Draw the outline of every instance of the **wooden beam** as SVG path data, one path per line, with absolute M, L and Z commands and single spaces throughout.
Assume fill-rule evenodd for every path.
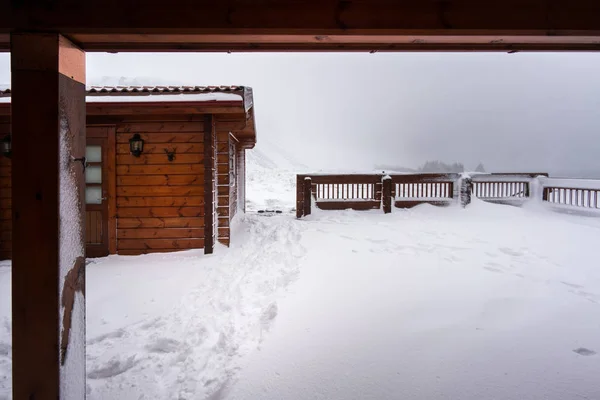
M 204 203 L 205 232 L 204 237 L 204 250 L 205 254 L 212 254 L 214 249 L 215 237 L 215 223 L 216 219 L 215 210 L 216 182 L 216 161 L 215 157 L 216 147 L 216 127 L 215 120 L 213 115 L 208 115 L 205 117 L 204 136 L 204 194 L 205 198 Z
M 62 32 L 88 51 L 280 51 L 284 50 L 339 51 L 481 50 L 599 50 L 600 24 L 600 3 L 595 0 L 456 0 L 434 1 L 353 0 L 341 1 L 295 0 L 265 1 L 171 0 L 167 8 L 162 2 L 144 2 L 141 6 L 137 0 L 110 0 L 101 2 L 79 2 L 75 8 L 69 1 L 53 1 L 51 7 L 42 2 L 0 1 L 0 49 L 9 51 L 8 33 L 15 31 L 40 30 Z
M 20 33 L 11 36 L 12 104 L 12 141 L 13 147 L 12 172 L 13 236 L 12 286 L 12 347 L 13 399 L 72 399 L 85 397 L 85 256 L 83 216 L 84 212 L 84 177 L 82 164 L 72 159 L 85 156 L 85 53 L 59 34 L 42 34 Z

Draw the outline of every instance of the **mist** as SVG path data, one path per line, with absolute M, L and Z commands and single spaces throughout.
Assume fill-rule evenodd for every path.
M 416 168 L 428 161 L 458 162 L 473 170 L 482 161 L 487 171 L 512 171 L 549 172 L 553 175 L 600 178 L 600 141 L 596 139 L 600 126 L 600 55 L 593 53 L 358 53 L 200 54 L 117 54 L 87 53 L 87 84 L 247 85 L 253 87 L 259 149 L 262 141 L 281 147 L 310 169 L 369 171 L 380 165 Z M 10 83 L 9 54 L 0 54 L 0 84 Z

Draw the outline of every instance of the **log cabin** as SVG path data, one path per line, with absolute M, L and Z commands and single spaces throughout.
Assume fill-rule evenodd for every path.
M 252 88 L 239 86 L 201 87 L 170 87 L 91 87 L 86 90 L 86 152 L 78 157 L 85 174 L 85 221 L 86 253 L 87 257 L 102 257 L 110 254 L 131 255 L 203 248 L 207 254 L 212 252 L 215 240 L 227 246 L 230 242 L 230 224 L 238 209 L 245 210 L 245 150 L 255 147 L 256 139 Z M 11 258 L 12 242 L 11 187 L 17 183 L 11 181 L 11 160 L 9 153 L 0 155 L 0 260 Z M 0 90 L 0 139 L 10 141 L 10 89 Z

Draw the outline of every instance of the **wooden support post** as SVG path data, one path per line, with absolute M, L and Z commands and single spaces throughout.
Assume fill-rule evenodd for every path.
M 472 179 L 468 177 L 461 179 L 460 194 L 461 207 L 466 207 L 471 202 L 471 198 L 473 187 Z
M 296 216 L 297 218 L 301 218 L 304 214 L 304 177 L 300 175 L 297 175 L 297 182 L 296 189 L 297 187 L 296 206 Z
M 382 199 L 383 209 L 384 213 L 391 213 L 392 203 L 392 180 L 390 176 L 385 176 L 382 180 Z
M 12 107 L 12 172 L 13 250 L 12 273 L 12 366 L 14 399 L 85 399 L 85 302 L 84 181 L 83 160 L 76 160 L 85 156 L 85 53 L 59 34 L 17 33 L 11 35 Z
M 204 249 L 204 254 L 212 254 L 214 249 L 216 224 L 216 209 L 215 205 L 216 187 L 216 159 L 215 155 L 216 147 L 216 127 L 213 114 L 209 114 L 205 116 L 204 133 L 204 177 L 205 225 L 204 234 L 205 238 Z
M 312 179 L 309 177 L 305 177 L 304 180 L 303 184 L 304 196 L 303 198 L 304 214 L 306 216 L 311 214 L 312 194 Z

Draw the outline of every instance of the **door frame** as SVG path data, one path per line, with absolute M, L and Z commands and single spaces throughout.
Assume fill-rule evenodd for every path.
M 108 248 L 108 254 L 117 254 L 117 213 L 116 190 L 116 125 L 90 125 L 86 127 L 86 139 L 90 140 L 95 139 L 104 139 L 106 146 L 103 156 L 104 169 L 103 174 L 106 178 L 107 186 L 106 185 L 107 209 L 107 228 L 108 236 L 107 240 Z

